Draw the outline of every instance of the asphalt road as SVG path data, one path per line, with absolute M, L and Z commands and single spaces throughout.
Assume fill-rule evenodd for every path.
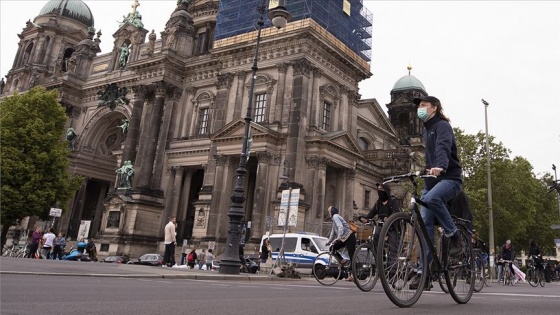
M 70 276 L 5 273 L 7 267 L 4 260 L 0 260 L 0 314 L 159 314 L 163 313 L 190 314 L 331 314 L 522 314 L 558 314 L 560 310 L 560 283 L 556 282 L 535 288 L 523 283 L 506 287 L 493 285 L 474 295 L 470 302 L 464 305 L 457 305 L 449 295 L 442 293 L 436 284 L 432 291 L 424 293 L 418 302 L 410 309 L 400 309 L 390 302 L 378 283 L 372 292 L 365 293 L 358 290 L 352 282 L 341 281 L 330 287 L 321 286 L 313 278 L 279 281 L 257 281 L 253 278 L 209 279 L 205 280 L 152 277 L 128 277 L 117 274 L 108 276 Z M 134 266 L 135 276 L 145 272 L 151 275 L 168 268 Z M 90 263 L 86 265 L 67 265 L 71 267 L 100 270 L 115 268 L 108 265 Z M 21 264 L 39 264 L 48 262 L 26 261 L 21 260 Z

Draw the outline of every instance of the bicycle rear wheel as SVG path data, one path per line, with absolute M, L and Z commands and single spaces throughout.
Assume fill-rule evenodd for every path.
M 374 250 L 373 246 L 369 243 L 363 243 L 357 247 L 352 260 L 352 275 L 355 283 L 359 289 L 365 292 L 368 292 L 372 290 L 377 282 L 376 269 Z
M 341 278 L 342 274 L 342 267 L 338 259 L 332 254 L 328 252 L 324 252 L 315 257 L 312 270 L 315 278 L 318 282 L 324 285 L 333 285 Z
M 475 272 L 474 265 L 474 254 L 469 233 L 463 226 L 459 225 L 458 230 L 460 237 L 463 250 L 461 254 L 453 257 L 448 257 L 448 265 L 447 272 L 444 272 L 449 292 L 453 299 L 460 304 L 464 304 L 468 302 L 472 296 L 474 289 Z
M 493 282 L 493 278 L 490 270 L 487 263 L 485 263 L 484 266 L 484 275 L 485 277 L 484 284 L 489 287 L 491 286 Z
M 527 270 L 526 278 L 531 286 L 533 287 L 537 287 L 539 284 L 539 279 L 537 275 L 535 270 L 532 268 L 531 268 Z
M 420 255 L 420 253 L 425 253 L 424 242 L 421 241 L 421 233 L 419 228 L 412 220 L 411 215 L 400 212 L 390 216 L 384 224 L 379 238 L 379 242 L 377 246 L 376 265 L 378 270 L 377 274 L 385 292 L 390 300 L 396 305 L 400 307 L 409 307 L 415 304 L 422 294 L 427 275 L 427 272 L 422 273 L 420 279 L 420 285 L 415 289 L 410 289 L 409 285 L 411 281 L 417 274 L 417 266 L 422 258 L 423 264 L 427 269 L 426 255 Z M 386 256 L 384 260 L 384 252 Z
M 484 286 L 485 277 L 484 272 L 485 272 L 483 264 L 483 257 L 481 252 L 480 251 L 476 251 L 475 256 L 475 265 L 474 288 L 473 287 L 474 292 L 480 292 Z

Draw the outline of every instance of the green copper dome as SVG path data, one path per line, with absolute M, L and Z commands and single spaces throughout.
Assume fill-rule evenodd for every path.
M 394 85 L 392 89 L 392 91 L 406 90 L 416 89 L 420 89 L 425 92 L 426 92 L 424 85 L 414 76 L 412 75 L 406 75 L 399 79 Z
M 83 1 L 79 0 L 51 0 L 43 7 L 39 14 L 40 15 L 52 14 L 52 13 L 67 17 L 74 20 L 82 23 L 88 26 L 94 26 L 94 19 L 90 9 Z

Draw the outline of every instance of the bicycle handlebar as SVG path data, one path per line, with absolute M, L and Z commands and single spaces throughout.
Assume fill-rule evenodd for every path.
M 411 181 L 415 181 L 413 180 L 418 177 L 423 178 L 437 178 L 437 176 L 433 175 L 427 175 L 424 170 L 424 172 L 416 171 L 417 172 L 412 172 L 405 174 L 401 175 L 397 175 L 389 177 L 383 179 L 383 184 L 385 184 L 395 182 L 399 182 L 403 179 L 407 178 Z

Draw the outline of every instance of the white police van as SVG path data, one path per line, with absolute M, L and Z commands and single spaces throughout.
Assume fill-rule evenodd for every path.
M 298 268 L 311 268 L 314 260 L 317 255 L 330 249 L 326 246 L 328 239 L 317 234 L 305 232 L 301 232 L 299 233 L 286 233 L 284 241 L 284 255 L 287 263 L 295 263 Z M 276 260 L 281 247 L 284 234 L 272 234 L 270 235 L 264 235 L 261 240 L 259 251 L 262 247 L 263 242 L 267 237 L 270 241 L 272 250 L 272 261 Z

